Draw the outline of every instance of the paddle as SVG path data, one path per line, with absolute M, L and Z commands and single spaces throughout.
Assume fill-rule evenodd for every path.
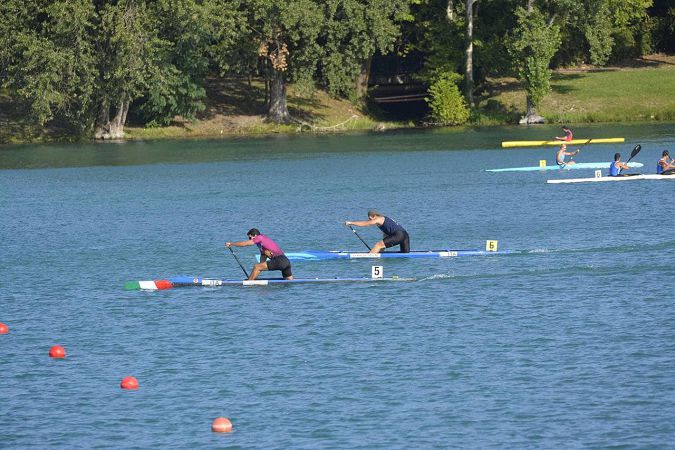
M 249 274 L 248 273 L 243 266 L 241 262 L 235 253 L 232 249 L 231 246 L 228 246 L 228 248 L 239 265 L 245 274 L 247 279 L 249 278 Z
M 585 143 L 580 146 L 582 147 L 577 148 L 576 154 L 570 157 L 571 160 L 573 160 L 574 156 L 575 156 L 580 153 L 581 149 L 591 142 L 592 141 L 592 137 L 591 139 L 588 139 Z
M 640 146 L 639 144 L 635 146 L 631 153 L 630 157 L 626 162 L 627 165 L 641 150 L 641 144 Z M 621 169 L 618 172 L 620 175 L 623 169 Z
M 351 225 L 347 225 L 351 230 L 358 238 L 368 249 L 370 252 L 371 248 L 359 235 L 353 228 Z

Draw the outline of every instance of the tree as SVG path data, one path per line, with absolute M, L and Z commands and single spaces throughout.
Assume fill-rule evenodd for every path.
M 472 109 L 475 105 L 473 94 L 474 85 L 473 66 L 473 37 L 474 15 L 474 5 L 478 3 L 478 0 L 465 0 L 466 16 L 466 52 L 465 77 L 465 98 Z
M 258 55 L 262 60 L 265 74 L 270 86 L 270 99 L 267 118 L 278 123 L 287 123 L 290 119 L 287 103 L 287 82 L 292 81 L 311 84 L 322 49 L 318 42 L 323 16 L 318 3 L 310 0 L 251 0 L 240 6 L 241 11 L 246 17 L 248 31 L 246 39 L 257 44 Z
M 6 0 L 0 3 L 0 71 L 2 85 L 11 89 L 27 104 L 35 122 L 41 125 L 57 117 L 76 129 L 86 128 L 92 110 L 97 74 L 95 68 L 95 49 L 89 37 L 94 31 L 95 10 L 88 0 L 39 1 Z
M 150 24 L 149 14 L 144 2 L 133 0 L 122 0 L 114 4 L 105 4 L 100 11 L 101 24 L 98 43 L 100 76 L 98 90 L 98 114 L 96 120 L 94 136 L 100 139 L 110 139 L 121 138 L 131 102 L 141 97 L 157 61 L 160 42 Z
M 557 24 L 561 27 L 561 38 L 562 42 L 561 51 L 557 57 L 557 61 L 562 64 L 571 64 L 583 62 L 590 62 L 597 65 L 605 65 L 609 60 L 616 43 L 616 39 L 618 35 L 629 33 L 633 38 L 645 28 L 639 25 L 646 19 L 647 10 L 651 5 L 653 0 L 539 0 L 540 9 L 547 18 L 548 23 Z
M 224 0 L 159 0 L 147 3 L 142 0 L 121 0 L 114 2 L 99 0 L 61 0 L 54 2 L 43 0 L 6 0 L 0 3 L 0 71 L 3 85 L 11 88 L 29 107 L 36 122 L 41 125 L 53 120 L 64 121 L 81 132 L 92 133 L 98 138 L 121 138 L 130 108 L 135 104 L 140 117 L 150 124 L 165 124 L 177 114 L 192 119 L 195 113 L 204 107 L 203 79 L 209 69 L 209 52 L 217 39 L 220 50 L 232 43 L 232 36 L 238 30 L 231 26 L 233 19 L 232 9 L 223 6 Z M 228 6 L 236 0 L 227 0 Z
M 463 2 L 456 3 L 451 0 L 419 0 L 411 8 L 412 21 L 403 25 L 403 52 L 407 53 L 414 50 L 424 55 L 424 66 L 421 72 L 417 74 L 418 78 L 428 84 L 432 83 L 445 73 L 451 72 L 462 73 L 465 62 L 464 43 L 464 23 L 457 11 Z
M 462 79 L 460 75 L 453 72 L 449 72 L 439 76 L 429 87 L 429 97 L 425 98 L 431 110 L 431 116 L 434 121 L 443 125 L 460 125 L 466 123 L 469 118 L 470 113 L 464 100 L 457 86 L 457 82 Z
M 385 54 L 392 50 L 394 42 L 400 35 L 399 23 L 411 19 L 409 15 L 409 0 L 325 0 L 325 12 L 324 27 L 321 33 L 321 39 L 324 44 L 324 51 L 319 62 L 319 76 L 332 94 L 351 98 L 358 101 L 364 97 L 367 88 L 372 58 L 376 51 Z
M 550 90 L 550 83 L 551 71 L 549 67 L 552 58 L 560 46 L 560 34 L 558 26 L 547 24 L 542 13 L 533 6 L 530 12 L 523 8 L 517 8 L 516 13 L 518 25 L 507 41 L 507 47 L 519 77 L 527 92 L 527 107 L 526 120 L 530 122 L 536 114 L 536 109 L 544 97 Z

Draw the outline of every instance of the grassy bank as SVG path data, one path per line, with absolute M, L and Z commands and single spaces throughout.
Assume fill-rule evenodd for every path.
M 288 91 L 288 105 L 295 122 L 288 125 L 279 125 L 265 121 L 264 87 L 262 83 L 238 79 L 211 79 L 207 84 L 207 105 L 196 121 L 175 121 L 166 127 L 148 128 L 132 124 L 125 129 L 129 139 L 193 138 L 284 133 L 294 133 L 302 131 L 333 132 L 413 127 L 421 123 L 421 119 L 404 122 L 396 122 L 366 114 L 346 101 L 333 98 L 323 91 L 303 92 L 290 85 Z M 660 55 L 635 61 L 626 66 L 599 69 L 584 67 L 555 71 L 552 80 L 552 91 L 544 100 L 538 112 L 550 122 L 566 123 L 675 121 L 675 56 Z M 478 108 L 472 119 L 475 125 L 499 125 L 516 122 L 524 114 L 525 93 L 518 81 L 512 78 L 489 79 L 485 91 L 478 96 Z M 54 126 L 42 128 L 29 123 L 27 111 L 14 101 L 8 91 L 0 91 L 0 143 L 32 142 L 62 140 L 68 138 L 68 130 Z
M 618 122 L 663 121 L 675 121 L 675 57 L 656 56 L 634 62 L 631 66 L 598 69 L 582 68 L 559 70 L 554 73 L 551 81 L 552 91 L 544 100 L 538 112 L 550 122 L 570 123 Z M 524 114 L 525 94 L 515 79 L 503 78 L 491 80 L 487 93 L 482 99 L 479 105 L 485 115 L 500 120 L 512 120 Z
M 148 128 L 131 126 L 124 129 L 130 139 L 140 139 L 198 137 L 212 137 L 232 135 L 265 135 L 279 133 L 294 133 L 303 131 L 326 132 L 337 132 L 355 130 L 370 130 L 378 128 L 390 128 L 413 127 L 414 123 L 389 122 L 381 123 L 360 111 L 347 101 L 333 98 L 323 91 L 304 92 L 299 90 L 294 86 L 289 86 L 287 98 L 289 110 L 293 118 L 293 122 L 285 125 L 272 123 L 264 119 L 266 111 L 264 85 L 259 81 L 248 82 L 241 79 L 212 79 L 207 84 L 208 99 L 206 110 L 198 115 L 198 121 L 178 121 L 168 127 Z

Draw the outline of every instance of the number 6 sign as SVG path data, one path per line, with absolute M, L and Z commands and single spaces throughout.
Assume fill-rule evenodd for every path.
M 486 243 L 486 251 L 491 252 L 496 252 L 498 249 L 498 241 L 496 240 L 487 240 Z

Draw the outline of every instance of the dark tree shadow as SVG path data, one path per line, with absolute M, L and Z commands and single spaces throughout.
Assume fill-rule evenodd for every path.
M 256 84 L 249 85 L 248 80 L 241 78 L 210 78 L 205 81 L 206 96 L 206 109 L 197 115 L 198 119 L 207 120 L 219 115 L 260 115 L 266 113 L 265 90 Z
M 221 116 L 266 116 L 268 106 L 266 101 L 264 85 L 261 79 L 252 80 L 252 82 L 245 78 L 208 78 L 204 86 L 207 92 L 206 109 L 197 115 L 198 120 L 209 120 Z M 322 103 L 314 97 L 308 97 L 288 96 L 288 104 L 289 112 L 292 117 L 311 123 L 323 119 L 325 115 L 318 113 L 311 114 L 307 110 L 320 110 Z
M 26 104 L 14 98 L 5 91 L 0 91 L 0 144 L 7 144 L 15 141 L 22 142 L 27 142 L 45 140 L 76 140 L 81 137 L 77 132 L 66 124 L 56 120 L 49 122 L 43 126 L 39 125 L 31 119 L 31 114 L 30 110 Z

